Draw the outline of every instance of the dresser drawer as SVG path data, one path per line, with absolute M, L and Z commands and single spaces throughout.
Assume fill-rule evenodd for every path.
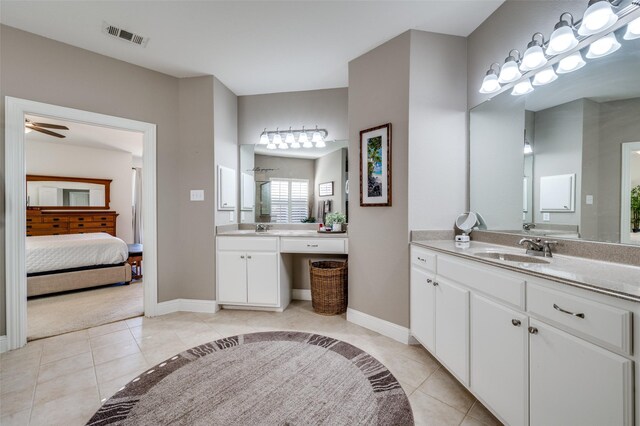
M 70 215 L 69 220 L 72 224 L 75 223 L 80 223 L 89 222 L 93 221 L 93 215 L 87 215 L 83 216 L 71 216 Z
M 32 223 L 41 223 L 42 221 L 42 217 L 40 216 L 27 216 L 26 219 L 27 224 Z
M 68 233 L 73 234 L 82 234 L 95 233 L 99 233 L 101 232 L 110 234 L 114 236 L 115 236 L 115 233 L 113 227 L 99 228 L 88 227 L 86 228 L 74 229 L 70 229 Z
M 527 287 L 527 311 L 567 330 L 578 332 L 586 338 L 613 349 L 628 354 L 632 354 L 632 313 L 628 311 L 593 301 L 577 296 L 557 291 L 538 285 L 529 283 Z
M 115 220 L 115 216 L 113 215 L 94 215 L 91 220 L 94 222 L 114 222 Z
M 330 253 L 343 254 L 347 253 L 346 239 L 342 238 L 281 238 L 281 252 L 286 253 Z
M 217 250 L 242 251 L 277 251 L 277 237 L 217 237 Z
M 429 251 L 425 249 L 420 247 L 412 246 L 410 251 L 411 253 L 411 261 L 412 265 L 418 266 L 423 268 L 431 272 L 436 273 L 436 254 Z
M 40 230 L 61 229 L 68 229 L 68 224 L 66 223 L 27 223 L 26 226 L 27 230 Z
M 449 257 L 437 256 L 437 270 L 438 276 L 442 276 L 474 289 L 524 310 L 525 290 L 525 279 L 520 276 L 496 271 L 495 268 L 490 269 L 471 261 L 464 261 Z
M 45 216 L 41 218 L 44 223 L 68 223 L 69 221 L 69 217 L 67 216 Z
M 69 225 L 70 229 L 78 229 L 91 228 L 97 226 L 96 224 L 90 221 L 86 222 L 75 222 L 71 221 Z

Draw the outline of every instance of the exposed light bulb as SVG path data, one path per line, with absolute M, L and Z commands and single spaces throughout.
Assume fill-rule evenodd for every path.
M 527 94 L 533 91 L 534 90 L 529 79 L 525 79 L 525 80 L 520 82 L 515 85 L 511 93 L 511 95 L 517 96 Z
M 569 13 L 564 13 L 560 16 L 561 20 L 555 25 L 553 33 L 551 34 L 546 52 L 547 55 L 557 55 L 565 53 L 574 48 L 578 45 L 578 41 L 575 35 L 573 27 L 573 16 Z M 571 21 L 569 22 L 562 20 L 565 15 L 571 16 Z
M 626 32 L 624 36 L 622 37 L 626 40 L 631 40 L 635 39 L 640 38 L 640 18 L 636 18 L 636 19 L 630 22 L 627 26 Z
M 586 63 L 582 57 L 581 53 L 578 51 L 562 59 L 558 64 L 556 72 L 559 74 L 564 74 L 572 72 L 577 70 L 583 67 Z
M 589 6 L 584 13 L 581 25 L 578 30 L 578 34 L 584 36 L 593 35 L 606 30 L 615 24 L 618 20 L 618 16 L 613 11 L 609 0 L 591 0 Z
M 554 71 L 553 67 L 549 67 L 541 71 L 536 74 L 532 83 L 533 86 L 540 86 L 548 84 L 554 81 L 558 78 L 557 74 Z
M 483 80 L 483 82 L 479 92 L 483 94 L 489 94 L 494 93 L 500 90 L 501 88 L 496 71 L 491 68 L 486 74 Z
M 589 49 L 586 55 L 587 58 L 592 59 L 600 58 L 608 55 L 618 50 L 621 46 L 616 37 L 614 33 L 612 32 L 590 44 Z

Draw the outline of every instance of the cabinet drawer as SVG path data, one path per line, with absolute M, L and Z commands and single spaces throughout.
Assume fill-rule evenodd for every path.
M 342 238 L 281 238 L 281 252 L 286 253 L 346 253 L 346 240 Z
M 448 278 L 515 306 L 524 309 L 525 287 L 525 279 L 518 276 L 503 273 L 486 268 L 479 265 L 477 266 L 468 261 L 463 261 L 448 257 L 437 256 L 437 269 L 438 275 Z
M 277 237 L 217 237 L 217 248 L 221 250 L 248 251 L 277 251 Z
M 429 251 L 420 247 L 412 246 L 410 252 L 411 250 L 411 264 L 421 267 L 430 271 L 436 274 L 436 254 Z
M 26 226 L 27 230 L 41 230 L 62 229 L 68 229 L 68 224 L 64 223 L 27 223 Z
M 85 216 L 71 216 L 69 217 L 69 221 L 72 223 L 78 223 L 89 222 L 93 220 L 93 216 L 89 215 Z
M 46 216 L 41 219 L 45 223 L 68 223 L 69 221 L 69 217 L 67 216 Z
M 27 224 L 32 223 L 41 223 L 42 221 L 42 217 L 40 216 L 27 216 L 26 219 Z
M 600 303 L 594 302 L 581 297 L 553 290 L 537 285 L 529 283 L 527 287 L 527 310 L 565 329 L 575 331 L 600 344 L 631 355 L 632 345 L 631 329 L 632 325 L 632 316 L 631 312 Z

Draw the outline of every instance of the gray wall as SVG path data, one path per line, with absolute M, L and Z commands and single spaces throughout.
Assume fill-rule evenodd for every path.
M 350 189 L 349 235 L 350 239 L 349 256 L 349 307 L 402 326 L 408 326 L 409 315 L 408 194 L 408 141 L 410 54 L 410 32 L 406 32 L 354 60 L 349 63 L 349 139 Z M 393 207 L 360 207 L 359 178 L 359 131 L 392 122 L 392 185 Z
M 212 77 L 214 86 L 213 95 L 213 122 L 215 146 L 215 164 L 224 166 L 232 169 L 238 171 L 239 164 L 238 143 L 238 133 L 237 96 L 215 77 Z M 228 211 L 216 211 L 216 225 L 226 225 L 237 221 L 237 212 L 239 209 L 239 203 L 232 220 Z M 240 187 L 237 183 L 237 191 L 240 192 Z M 214 175 L 217 183 L 217 174 Z M 215 206 L 217 206 L 217 200 L 215 200 Z
M 213 117 L 214 79 L 209 77 L 182 80 L 5 26 L 0 26 L 0 49 L 2 53 L 0 68 L 0 95 L 16 97 L 153 123 L 157 124 L 158 261 L 158 298 L 160 302 L 177 298 L 214 299 L 213 245 L 215 212 L 213 205 L 215 194 L 213 183 L 214 158 L 213 143 Z M 4 244 L 0 244 L 0 311 L 4 311 Z M 205 202 L 189 203 L 188 189 L 205 189 Z M 0 156 L 4 156 L 4 131 L 0 131 Z M 0 105 L 0 121 L 4 129 L 4 101 Z M 0 335 L 5 333 L 4 313 L 0 317 Z M 0 238 L 4 240 L 4 216 L 0 220 Z M 4 187 L 0 196 L 0 210 L 4 211 Z M 0 162 L 0 177 L 4 176 L 4 158 Z M 188 262 L 190 267 L 186 269 L 178 266 Z
M 534 222 L 543 227 L 544 223 L 567 225 L 580 225 L 581 207 L 580 199 L 582 192 L 582 153 L 583 135 L 584 103 L 582 99 L 543 110 L 535 113 L 535 144 L 533 173 L 534 177 Z M 563 175 L 565 174 L 575 174 L 575 191 L 576 197 L 575 212 L 549 213 L 550 221 L 543 221 L 543 214 L 540 210 L 540 178 L 548 176 Z
M 238 140 L 240 144 L 257 144 L 260 136 L 265 127 L 269 130 L 287 130 L 290 126 L 295 129 L 315 127 L 316 125 L 329 131 L 328 140 L 348 140 L 347 109 L 347 100 L 348 92 L 347 88 L 332 89 L 244 96 L 238 97 Z
M 537 0 L 533 1 L 519 0 L 508 0 L 500 7 L 468 37 L 468 105 L 471 109 L 491 97 L 478 93 L 483 78 L 491 63 L 496 62 L 503 63 L 510 49 L 515 48 L 523 52 L 533 33 L 540 31 L 547 36 L 553 31 L 553 27 L 558 20 L 561 13 L 566 11 L 572 13 L 575 19 L 579 19 L 587 6 L 586 0 L 567 1 L 563 0 Z
M 409 111 L 408 196 L 409 229 L 452 229 L 456 216 L 465 211 L 467 206 L 467 174 L 468 154 L 467 149 L 466 48 L 466 38 L 456 37 L 411 30 Z
M 346 156 L 348 151 L 346 148 L 342 148 L 326 155 L 315 160 L 315 177 L 314 175 L 315 186 L 314 190 L 315 194 L 315 201 L 311 216 L 316 216 L 317 220 L 322 220 L 318 217 L 318 205 L 326 200 L 332 200 L 332 211 L 346 213 L 345 205 L 344 180 L 344 173 L 346 160 Z M 334 187 L 334 195 L 319 197 L 319 184 L 333 181 Z
M 600 203 L 599 190 L 599 148 L 600 140 L 599 127 L 600 105 L 596 102 L 584 98 L 583 103 L 583 124 L 582 133 L 583 137 L 582 146 L 582 165 L 581 194 L 578 194 L 581 212 L 579 231 L 581 238 L 589 240 L 598 240 L 598 226 L 599 216 L 598 207 Z M 586 197 L 589 195 L 593 196 L 593 204 L 586 204 Z

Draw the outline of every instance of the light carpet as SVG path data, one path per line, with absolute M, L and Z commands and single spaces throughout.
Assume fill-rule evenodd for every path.
M 27 301 L 28 341 L 89 328 L 142 315 L 144 313 L 143 306 L 143 287 L 142 280 L 126 285 L 111 286 L 33 298 Z
M 121 425 L 324 425 L 414 425 L 410 402 L 400 384 L 384 365 L 365 352 L 343 341 L 311 333 L 281 331 L 245 334 L 222 339 L 189 349 L 153 367 L 131 381 L 105 403 L 87 424 L 92 426 Z

